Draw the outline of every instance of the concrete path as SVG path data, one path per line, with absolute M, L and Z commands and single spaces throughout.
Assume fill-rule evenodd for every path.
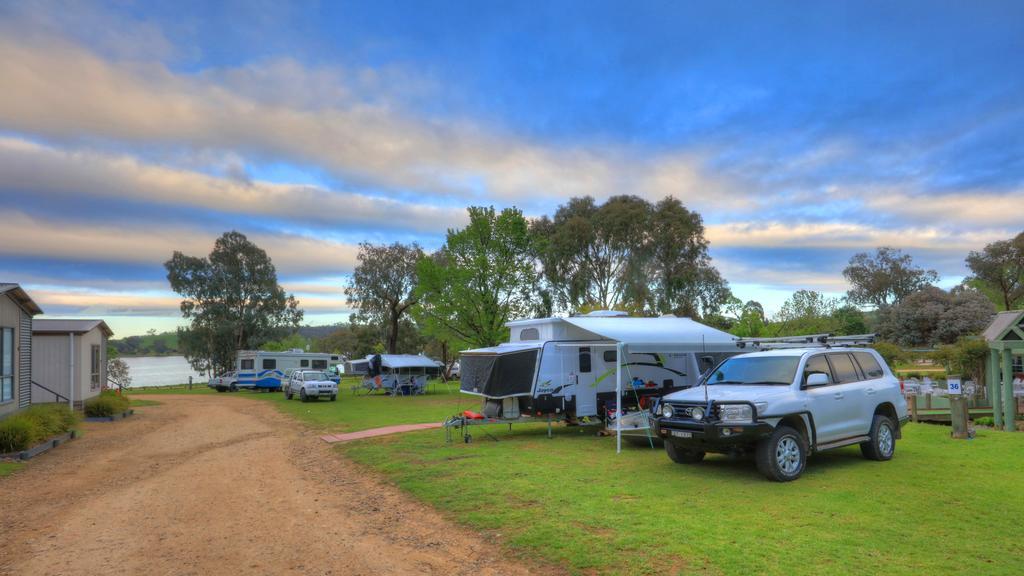
M 365 430 L 350 433 L 327 435 L 319 437 L 328 443 L 345 442 L 361 439 L 400 433 L 413 431 L 442 428 L 442 423 L 424 423 L 422 424 L 416 424 L 398 425 Z

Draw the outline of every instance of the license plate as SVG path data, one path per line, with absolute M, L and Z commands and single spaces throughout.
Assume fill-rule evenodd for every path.
M 692 432 L 684 431 L 673 430 L 671 433 L 673 437 L 686 438 L 692 438 Z

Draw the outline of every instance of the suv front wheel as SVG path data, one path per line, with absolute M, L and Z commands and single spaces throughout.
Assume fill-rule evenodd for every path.
M 895 448 L 895 439 L 896 435 L 894 426 L 892 420 L 888 417 L 881 414 L 877 414 L 873 417 L 870 433 L 870 440 L 860 444 L 861 450 L 865 458 L 878 461 L 885 461 L 890 460 L 893 456 Z
M 681 464 L 697 463 L 703 460 L 705 456 L 705 452 L 701 451 L 688 450 L 676 447 L 670 440 L 664 443 L 667 455 L 673 462 Z
M 788 426 L 780 425 L 774 431 L 771 436 L 758 442 L 756 453 L 756 464 L 759 471 L 772 481 L 785 482 L 797 479 L 802 473 L 806 465 L 808 448 L 806 440 L 798 431 Z

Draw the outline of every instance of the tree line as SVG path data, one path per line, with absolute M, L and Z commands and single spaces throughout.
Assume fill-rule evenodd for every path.
M 984 328 L 995 310 L 1024 305 L 1024 235 L 994 243 L 966 257 L 972 275 L 950 291 L 936 287 L 938 273 L 916 266 L 911 256 L 889 246 L 853 255 L 842 274 L 851 287 L 843 298 L 831 298 L 817 291 L 798 290 L 770 317 L 759 302 L 738 300 L 711 261 L 702 218 L 671 196 L 655 203 L 625 194 L 599 203 L 590 197 L 572 198 L 549 216 L 529 220 L 517 208 L 468 207 L 469 222 L 463 229 L 448 229 L 443 246 L 431 254 L 415 243 L 360 244 L 357 263 L 344 291 L 353 313 L 349 324 L 312 341 L 310 348 L 358 357 L 373 352 L 426 353 L 447 360 L 463 348 L 496 345 L 508 339 L 505 323 L 513 319 L 583 313 L 597 309 L 615 309 L 646 316 L 669 314 L 692 317 L 740 336 L 771 336 L 808 333 L 856 334 L 875 331 L 902 347 L 953 343 Z M 209 256 L 200 258 L 176 252 L 165 264 L 172 289 L 184 297 L 180 309 L 190 325 L 179 330 L 178 347 L 197 370 L 230 370 L 236 350 L 286 343 L 304 317 L 297 301 L 278 285 L 275 268 L 266 253 L 238 232 L 227 232 L 218 240 Z

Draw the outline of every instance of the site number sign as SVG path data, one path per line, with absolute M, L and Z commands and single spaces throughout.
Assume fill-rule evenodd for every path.
M 948 392 L 949 395 L 961 395 L 962 393 L 961 380 L 958 378 L 950 378 L 947 380 Z

